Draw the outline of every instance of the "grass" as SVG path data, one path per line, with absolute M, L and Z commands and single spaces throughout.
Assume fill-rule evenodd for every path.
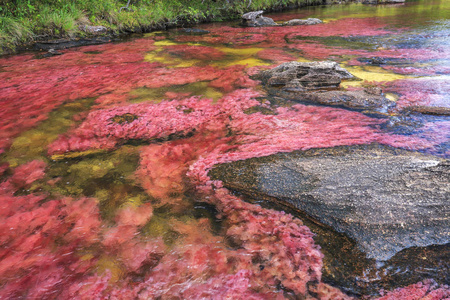
M 128 9 L 120 9 L 126 6 L 128 0 L 73 0 L 69 1 L 61 0 L 0 0 L 0 54 L 14 52 L 18 46 L 27 44 L 37 40 L 42 40 L 55 38 L 80 37 L 87 35 L 79 29 L 79 25 L 101 25 L 109 28 L 114 33 L 148 31 L 160 25 L 178 26 L 188 23 L 195 23 L 207 21 L 218 21 L 236 18 L 242 13 L 253 10 L 268 10 L 293 5 L 306 5 L 321 4 L 324 0 L 186 0 L 132 0 Z

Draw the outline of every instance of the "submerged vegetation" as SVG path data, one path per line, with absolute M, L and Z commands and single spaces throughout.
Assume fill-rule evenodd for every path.
M 77 0 L 73 1 L 29 0 L 0 0 L 0 54 L 15 50 L 18 45 L 51 38 L 65 38 L 82 37 L 88 34 L 82 31 L 84 25 L 104 26 L 109 29 L 109 33 L 136 32 L 146 31 L 163 26 L 173 26 L 206 21 L 217 21 L 235 18 L 245 11 L 263 9 L 268 10 L 291 6 L 322 4 L 323 0 L 177 0 Z

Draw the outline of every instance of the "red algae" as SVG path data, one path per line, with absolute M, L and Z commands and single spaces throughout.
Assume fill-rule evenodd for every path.
M 6 72 L 0 72 L 0 88 L 2 92 L 0 99 L 2 104 L 0 124 L 0 149 L 7 149 L 12 142 L 12 138 L 47 118 L 48 113 L 63 103 L 82 98 L 97 97 L 96 102 L 99 107 L 106 107 L 127 101 L 130 97 L 127 93 L 139 87 L 156 88 L 174 85 L 181 85 L 201 81 L 211 81 L 230 74 L 230 70 L 221 70 L 210 66 L 167 69 L 159 63 L 151 63 L 143 61 L 146 52 L 155 48 L 151 39 L 142 43 L 130 42 L 107 46 L 103 45 L 84 48 L 85 52 L 66 50 L 64 56 L 37 60 L 28 55 L 19 56 L 9 59 L 0 59 L 0 64 Z M 238 65 L 239 72 L 232 83 L 226 84 L 222 81 L 216 81 L 213 85 L 228 91 L 232 88 L 248 87 L 254 85 L 250 79 L 242 79 L 246 76 Z M 218 51 L 207 50 L 213 57 L 220 55 Z M 90 54 L 94 51 L 99 51 L 99 54 Z M 65 64 L 60 64 L 62 58 Z
M 443 57 L 439 51 L 407 49 L 352 50 L 326 45 L 312 38 L 333 36 L 344 37 L 385 35 L 400 31 L 386 30 L 386 24 L 375 18 L 338 20 L 316 25 L 296 27 L 237 28 L 226 26 L 212 28 L 210 34 L 199 36 L 176 35 L 177 42 L 200 42 L 203 46 L 183 44 L 155 46 L 154 41 L 165 37 L 148 38 L 116 44 L 89 46 L 75 50 L 63 50 L 64 55 L 38 60 L 27 54 L 0 60 L 0 104 L 0 156 L 7 149 L 15 137 L 46 119 L 49 113 L 62 104 L 82 98 L 95 97 L 95 107 L 73 117 L 79 123 L 48 146 L 49 155 L 93 149 L 113 150 L 133 140 L 141 140 L 139 166 L 132 177 L 150 198 L 150 202 L 127 202 L 114 210 L 110 219 L 102 218 L 98 199 L 87 197 L 67 197 L 46 194 L 44 189 L 26 189 L 46 183 L 54 187 L 61 178 L 46 178 L 46 170 L 53 167 L 41 160 L 32 160 L 13 169 L 6 163 L 0 164 L 0 218 L 0 298 L 121 299 L 179 298 L 184 299 L 285 299 L 293 295 L 307 299 L 354 299 L 322 281 L 323 254 L 314 242 L 312 232 L 297 218 L 287 213 L 263 208 L 258 205 L 245 202 L 208 176 L 208 171 L 216 164 L 290 151 L 333 146 L 378 143 L 414 150 L 430 149 L 448 141 L 449 122 L 427 123 L 411 136 L 386 134 L 379 126 L 386 121 L 343 109 L 299 104 L 286 107 L 272 107 L 267 99 L 263 104 L 255 99 L 264 95 L 253 89 L 259 84 L 248 76 L 263 68 L 237 65 L 221 68 L 204 65 L 211 60 L 227 59 L 229 55 L 208 45 L 236 45 L 245 50 L 245 46 L 272 47 L 256 52 L 257 57 L 277 63 L 294 60 L 296 52 L 309 59 L 325 59 L 334 56 L 352 56 L 351 64 L 362 64 L 356 57 L 402 59 L 406 54 L 413 62 Z M 399 93 L 398 109 L 413 105 L 444 105 L 449 91 L 444 82 L 437 88 L 432 79 L 416 79 L 381 83 L 384 91 Z M 147 232 L 147 226 L 158 219 L 158 210 L 166 209 L 175 215 L 181 215 L 187 207 L 186 193 L 195 201 L 212 204 L 222 225 L 220 234 L 213 233 L 211 219 L 167 217 L 167 227 L 178 236 L 171 242 Z M 167 91 L 163 102 L 130 104 L 131 92 L 138 88 L 158 88 L 196 83 L 202 81 L 226 94 L 216 102 L 199 97 L 188 97 L 189 93 Z M 382 294 L 381 299 L 444 299 L 450 297 L 450 288 L 428 281 Z M 163 63 L 145 61 L 146 53 L 159 48 L 173 56 L 201 61 L 196 67 L 169 67 Z M 399 73 L 429 74 L 448 73 L 446 66 L 414 69 L 382 66 Z M 248 108 L 260 106 L 273 111 L 272 115 L 246 114 Z
M 219 60 L 225 57 L 225 53 L 222 52 L 211 47 L 202 46 L 176 45 L 171 45 L 164 48 L 169 54 L 183 58 L 188 59 L 199 59 L 206 62 L 213 60 Z
M 425 281 L 410 285 L 406 287 L 397 289 L 393 291 L 387 293 L 384 296 L 374 299 L 379 300 L 431 300 L 450 299 L 450 287 L 446 285 L 440 286 L 431 280 L 427 280 Z M 385 293 L 383 290 L 382 293 Z
M 447 80 L 438 78 L 428 77 L 429 78 L 396 80 L 391 82 L 382 83 L 382 87 L 385 92 L 392 92 L 400 95 L 397 105 L 398 110 L 412 105 L 421 106 L 438 106 L 447 107 L 449 106 L 448 99 L 448 95 L 450 92 L 450 85 Z
M 259 51 L 257 54 L 258 57 L 265 60 L 270 60 L 279 63 L 292 61 L 296 59 L 294 56 L 281 49 L 266 49 Z

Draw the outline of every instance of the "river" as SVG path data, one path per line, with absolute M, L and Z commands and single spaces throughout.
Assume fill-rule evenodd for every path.
M 334 147 L 356 147 L 375 144 L 423 155 L 441 165 L 450 157 L 450 2 L 445 0 L 408 1 L 404 4 L 382 5 L 347 4 L 310 7 L 280 13 L 266 14 L 280 24 L 291 19 L 320 18 L 324 23 L 313 25 L 240 28 L 237 21 L 197 25 L 195 32 L 178 28 L 138 35 L 110 43 L 60 50 L 56 56 L 30 52 L 0 57 L 0 285 L 0 299 L 92 299 L 96 296 L 118 299 L 285 299 L 340 299 L 379 297 L 383 292 L 430 279 L 414 286 L 406 293 L 435 292 L 438 300 L 449 296 L 450 290 L 443 284 L 449 284 L 448 204 L 442 208 L 440 224 L 448 234 L 435 243 L 423 243 L 382 259 L 366 255 L 345 232 L 329 228 L 303 212 L 224 187 L 222 180 L 210 178 L 208 172 L 216 165 L 277 154 Z M 315 104 L 301 99 L 293 101 L 272 95 L 255 77 L 260 72 L 289 61 L 310 62 L 325 60 L 336 62 L 355 76 L 354 80 L 343 80 L 339 90 L 358 91 L 369 88 L 379 90 L 396 107 L 377 111 Z M 428 182 L 429 186 L 438 189 L 439 183 Z

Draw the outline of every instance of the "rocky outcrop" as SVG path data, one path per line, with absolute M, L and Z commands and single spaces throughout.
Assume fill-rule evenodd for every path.
M 396 105 L 394 101 L 387 99 L 379 88 L 368 88 L 362 91 L 341 91 L 336 89 L 338 89 L 342 79 L 354 79 L 354 76 L 335 62 L 327 61 L 319 62 L 290 62 L 282 64 L 270 70 L 263 71 L 254 77 L 261 80 L 270 94 L 275 96 L 294 101 L 301 102 L 306 102 L 324 105 L 341 106 L 354 109 L 385 113 Z
M 255 27 L 274 26 L 278 26 L 278 24 L 273 21 L 273 19 L 266 17 L 262 16 L 263 12 L 264 11 L 255 11 L 253 12 L 249 12 L 242 15 L 242 25 L 250 27 Z
M 263 84 L 270 86 L 283 86 L 308 89 L 338 87 L 342 79 L 347 79 L 354 78 L 354 76 L 335 62 L 330 61 L 312 62 L 295 62 L 290 62 L 284 63 L 270 70 L 263 71 L 254 77 L 257 79 L 261 80 Z
M 322 20 L 315 18 L 309 18 L 307 19 L 292 19 L 282 24 L 285 26 L 289 26 L 306 25 L 314 25 L 318 24 L 323 23 Z
M 294 208 L 319 222 L 347 235 L 354 240 L 367 257 L 382 261 L 388 260 L 397 253 L 407 248 L 450 243 L 450 211 L 448 203 L 450 196 L 450 161 L 439 158 L 377 145 L 371 146 L 354 146 L 320 149 L 276 155 L 219 165 L 208 174 L 214 179 L 223 181 L 225 187 L 245 194 L 256 199 L 270 199 Z
M 90 39 L 62 39 L 46 41 L 36 42 L 33 46 L 33 50 L 44 50 L 48 51 L 51 49 L 56 50 L 60 50 L 75 47 L 90 45 L 94 45 L 106 43 L 113 41 L 110 37 L 99 37 L 95 37 Z

